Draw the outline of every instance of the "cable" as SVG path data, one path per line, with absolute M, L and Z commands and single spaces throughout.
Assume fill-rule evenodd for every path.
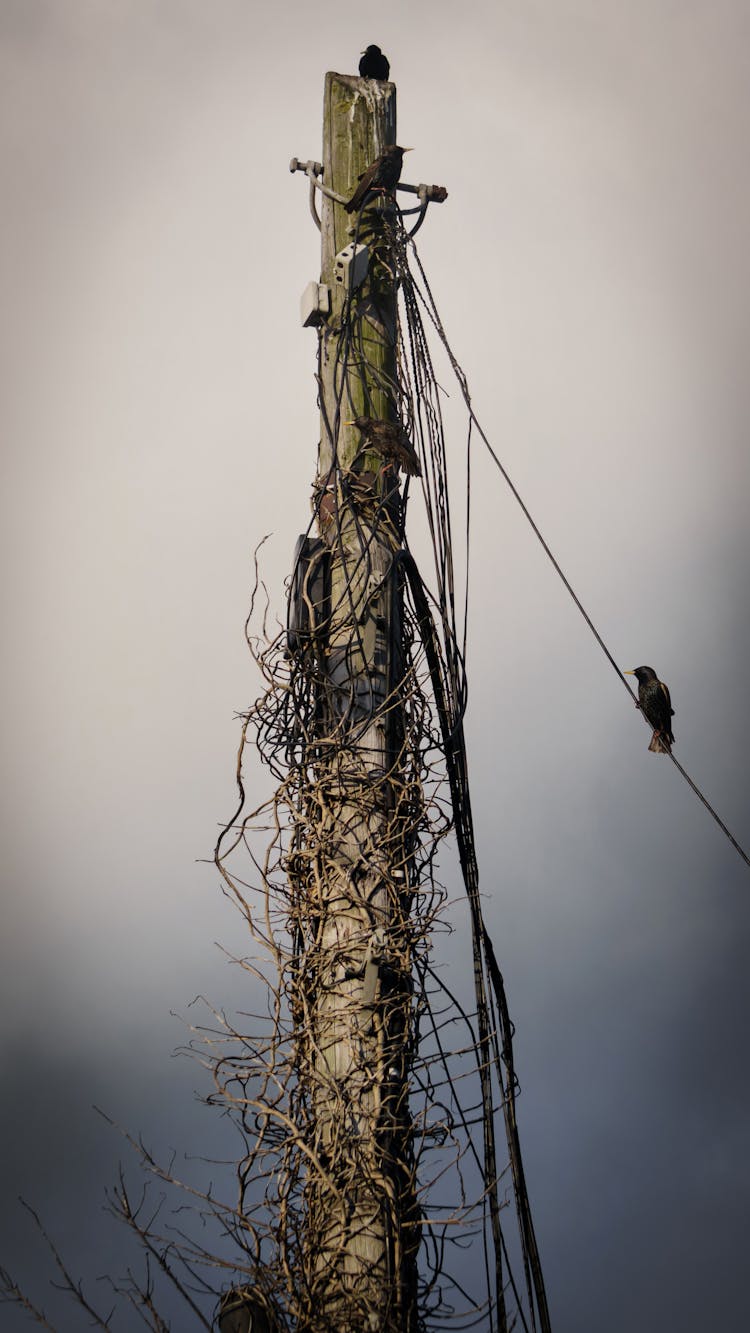
M 705 796 L 681 764 L 669 750 L 668 755 L 674 765 L 708 811 L 727 838 L 744 861 L 750 868 L 750 859 L 711 805 Z
M 474 1057 L 482 1091 L 482 1118 L 484 1141 L 484 1171 L 489 1217 L 496 1257 L 495 1284 L 497 1314 L 502 1331 L 510 1327 L 504 1301 L 502 1266 L 507 1266 L 508 1282 L 524 1329 L 537 1329 L 537 1315 L 542 1333 L 550 1330 L 549 1313 L 522 1165 L 515 1116 L 516 1081 L 512 1061 L 512 1030 L 502 989 L 502 981 L 482 918 L 463 721 L 466 704 L 465 656 L 469 586 L 464 586 L 463 626 L 460 650 L 454 588 L 450 508 L 447 486 L 447 462 L 437 381 L 419 307 L 426 304 L 409 269 L 406 239 L 396 234 L 394 245 L 411 362 L 411 421 L 420 442 L 424 462 L 423 483 L 428 522 L 434 548 L 437 598 L 430 597 L 406 545 L 402 556 L 417 621 L 430 668 L 433 695 L 440 725 L 460 862 L 470 910 L 477 1030 Z M 493 1077 L 497 1080 L 506 1131 L 526 1289 L 529 1323 L 523 1310 L 497 1208 L 497 1151 L 495 1143 Z M 470 417 L 467 444 L 467 503 L 466 507 L 467 577 L 470 528 L 471 435 L 473 422 Z M 435 604 L 441 636 L 430 612 L 430 601 Z M 508 1072 L 507 1089 L 503 1077 L 503 1064 Z
M 415 243 L 411 241 L 411 245 L 428 300 L 423 302 L 446 352 L 461 390 L 470 418 L 490 455 L 556 572 L 624 687 L 637 704 L 636 696 L 595 625 L 562 569 L 502 462 L 493 448 L 474 411 L 465 374 L 454 355 L 439 317 L 433 296 L 417 253 Z M 750 867 L 750 858 L 729 830 L 709 801 L 671 751 L 667 751 L 672 762 L 713 818 L 721 830 L 746 864 Z

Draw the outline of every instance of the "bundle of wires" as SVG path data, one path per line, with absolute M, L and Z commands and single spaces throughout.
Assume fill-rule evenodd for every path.
M 335 365 L 335 403 L 321 396 L 326 464 L 317 477 L 307 540 L 311 563 L 294 569 L 295 624 L 281 635 L 248 637 L 268 688 L 246 716 L 238 764 L 241 804 L 218 844 L 216 861 L 256 940 L 268 955 L 269 1019 L 263 1032 L 230 1031 L 230 1049 L 213 1062 L 218 1097 L 237 1121 L 245 1139 L 236 1225 L 230 1228 L 241 1252 L 236 1273 L 274 1283 L 284 1316 L 293 1327 L 318 1330 L 315 1311 L 331 1292 L 337 1261 L 332 1239 L 345 1231 L 329 1218 L 345 1199 L 371 1198 L 380 1210 L 403 1306 L 396 1326 L 415 1333 L 437 1328 L 549 1331 L 549 1315 L 518 1140 L 512 1029 L 501 975 L 482 915 L 464 732 L 466 615 L 459 631 L 445 430 L 427 331 L 441 328 L 423 271 L 397 209 L 386 206 L 377 220 L 377 260 L 388 268 L 386 287 L 396 288 L 395 375 L 373 365 L 364 342 L 366 320 L 352 292 L 333 331 L 321 335 L 321 350 Z M 423 578 L 405 535 L 407 488 L 370 478 L 343 458 L 339 442 L 356 380 L 371 416 L 388 400 L 420 454 L 425 510 L 433 555 L 430 575 Z M 326 990 L 362 985 L 372 939 L 385 928 L 387 964 L 380 973 L 379 1019 L 347 1047 L 350 1073 L 333 1079 L 325 1073 Z M 469 1002 L 446 984 L 435 951 L 436 936 L 449 930 L 445 891 L 436 879 L 438 845 L 454 828 L 470 923 L 474 989 Z M 272 801 L 246 814 L 241 755 L 249 735 L 279 782 Z M 246 877 L 235 870 L 232 855 L 245 848 L 260 875 L 264 910 L 256 912 Z M 339 909 L 358 926 L 343 949 L 325 899 L 333 883 Z M 378 726 L 384 737 L 385 768 L 368 767 L 368 739 Z M 365 1283 L 348 1310 L 353 1328 L 370 1316 Z M 262 859 L 251 850 L 251 835 L 262 822 L 273 834 Z M 367 1118 L 376 1125 L 377 1161 L 360 1129 Z M 325 596 L 314 590 L 316 561 L 328 568 Z M 497 1118 L 503 1119 L 508 1155 L 498 1149 Z

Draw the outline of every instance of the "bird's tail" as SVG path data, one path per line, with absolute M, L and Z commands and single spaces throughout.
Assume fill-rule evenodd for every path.
M 360 208 L 367 192 L 360 183 L 352 196 L 344 205 L 345 211 L 351 213 Z
M 650 743 L 648 747 L 649 751 L 656 753 L 671 753 L 670 737 L 655 730 Z

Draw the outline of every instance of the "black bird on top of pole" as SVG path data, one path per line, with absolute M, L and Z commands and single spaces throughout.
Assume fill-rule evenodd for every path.
M 388 59 L 377 45 L 371 44 L 361 53 L 361 58 L 359 62 L 359 73 L 361 77 L 377 79 L 383 81 L 387 81 L 389 77 L 390 67 Z
M 653 668 L 649 666 L 641 666 L 632 670 L 627 670 L 623 673 L 637 676 L 639 701 L 636 706 L 642 710 L 647 720 L 654 730 L 648 749 L 656 753 L 670 753 L 674 738 L 671 728 L 671 717 L 675 714 L 672 708 L 669 689 L 657 676 Z
M 351 198 L 344 205 L 346 212 L 353 212 L 362 206 L 368 193 L 373 190 L 385 193 L 393 190 L 400 179 L 403 163 L 403 156 L 411 148 L 403 148 L 397 145 L 391 145 L 359 176 L 359 183 Z

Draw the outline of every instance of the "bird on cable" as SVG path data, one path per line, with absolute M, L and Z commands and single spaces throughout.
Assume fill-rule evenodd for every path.
M 400 423 L 386 420 L 360 416 L 343 424 L 356 426 L 362 437 L 362 448 L 372 448 L 378 451 L 387 463 L 391 463 L 409 476 L 421 476 L 421 470 L 418 458 L 406 431 Z
M 388 59 L 377 45 L 371 44 L 361 54 L 361 58 L 359 62 L 359 73 L 361 77 L 377 79 L 383 81 L 387 81 L 389 77 L 390 67 Z
M 623 673 L 637 676 L 638 682 L 638 702 L 635 706 L 642 710 L 646 719 L 653 728 L 653 735 L 648 750 L 657 753 L 670 753 L 674 738 L 671 728 L 671 717 L 675 714 L 672 708 L 669 689 L 657 676 L 653 668 L 649 666 L 641 666 L 632 670 L 627 670 Z
M 388 148 L 358 177 L 359 183 L 352 196 L 344 206 L 348 213 L 361 208 L 369 191 L 380 191 L 384 193 L 394 189 L 400 178 L 403 162 L 403 155 L 412 149 L 393 145 Z

